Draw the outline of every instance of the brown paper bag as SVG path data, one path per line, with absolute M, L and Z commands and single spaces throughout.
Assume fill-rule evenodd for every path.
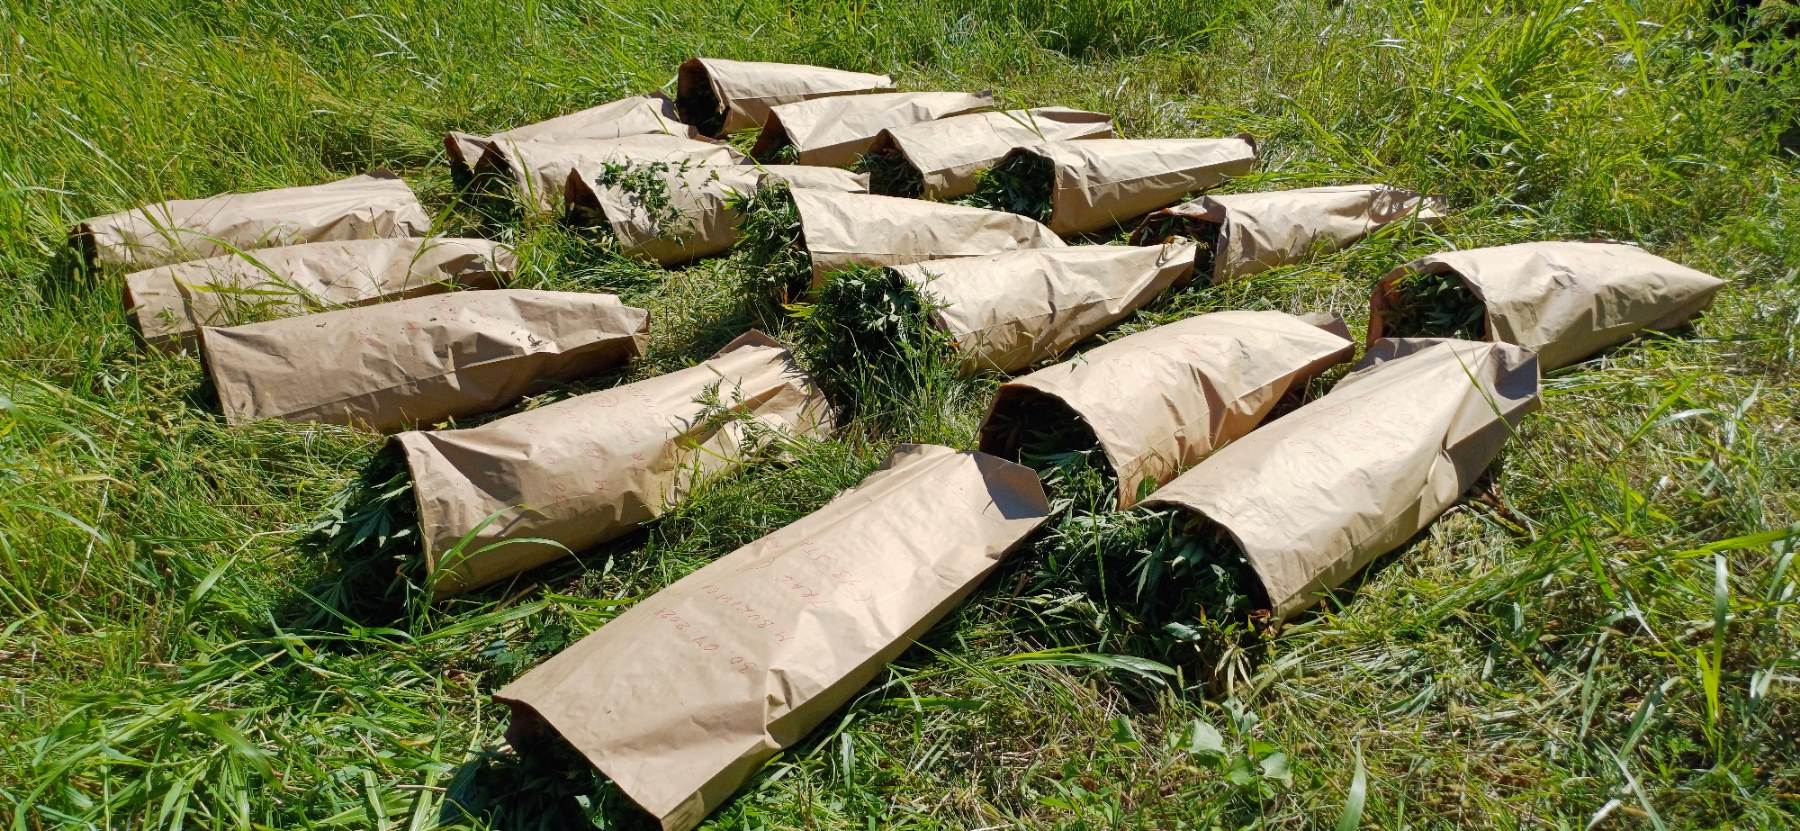
M 762 126 L 772 107 L 817 98 L 892 90 L 895 85 L 889 76 L 806 65 L 765 62 L 753 62 L 694 57 L 683 63 L 678 69 L 676 109 L 682 121 L 695 125 L 703 134 L 714 137 Z
M 995 166 L 1013 148 L 1050 141 L 1108 138 L 1114 135 L 1111 117 L 1104 114 L 1061 108 L 1039 108 L 968 114 L 881 131 L 867 152 L 897 154 L 918 173 L 924 189 L 917 193 L 894 193 L 890 195 L 940 199 L 956 198 L 974 192 L 977 171 Z M 881 182 L 873 182 L 875 191 L 883 191 Z
M 564 189 L 572 171 L 586 168 L 595 176 L 607 164 L 662 162 L 675 165 L 733 165 L 747 161 L 747 157 L 728 145 L 661 134 L 643 134 L 610 139 L 590 139 L 563 141 L 495 141 L 486 150 L 477 166 L 477 175 L 489 175 L 512 183 L 521 201 L 529 211 L 546 212 L 562 208 L 565 201 Z
M 496 142 L 604 140 L 643 134 L 663 134 L 693 139 L 700 137 L 699 131 L 675 118 L 673 103 L 659 93 L 622 99 L 483 137 L 454 131 L 447 134 L 444 141 L 448 158 L 454 171 L 463 175 L 471 174 L 485 151 Z
M 576 378 L 614 367 L 640 355 L 648 338 L 648 313 L 622 304 L 613 295 L 522 290 L 457 292 L 226 328 L 201 327 L 202 352 L 228 424 L 266 418 L 348 425 L 384 432 L 486 411 L 510 404 L 550 380 Z
M 935 307 L 932 317 L 937 326 L 952 337 L 965 375 L 987 371 L 1012 372 L 1062 354 L 1067 349 L 1129 315 L 1193 275 L 1193 244 L 1182 241 L 1167 245 L 1146 247 L 1095 245 L 1014 251 L 984 256 L 922 262 L 892 267 Z
M 421 546 L 434 596 L 442 597 L 482 586 L 558 559 L 563 551 L 553 546 L 516 540 L 544 538 L 577 552 L 619 537 L 683 500 L 696 481 L 738 465 L 751 450 L 744 421 L 720 418 L 699 401 L 712 390 L 730 411 L 783 434 L 825 438 L 832 431 L 833 413 L 784 346 L 754 330 L 732 342 L 710 360 L 690 368 L 529 410 L 470 429 L 402 433 L 396 437 L 411 472 L 421 532 Z M 455 563 L 445 559 L 466 535 L 472 535 Z
M 1014 149 L 995 166 L 1005 166 L 1021 155 L 1038 156 L 1054 175 L 1048 225 L 1059 234 L 1086 233 L 1108 229 L 1197 192 L 1250 172 L 1256 161 L 1256 146 L 1247 136 L 1227 139 L 1102 139 L 1082 141 L 1053 141 Z
M 750 153 L 756 159 L 771 163 L 785 152 L 799 165 L 849 166 L 870 147 L 881 131 L 973 112 L 993 106 L 992 93 L 930 92 L 904 92 L 830 97 L 773 107 Z
M 1411 271 L 1458 277 L 1484 307 L 1485 336 L 1491 340 L 1515 344 L 1536 351 L 1541 368 L 1551 370 L 1572 364 L 1629 339 L 1642 329 L 1666 330 L 1681 326 L 1708 307 L 1725 281 L 1624 244 L 1599 242 L 1534 242 L 1513 245 L 1434 254 L 1393 270 L 1378 283 L 1371 300 L 1370 341 L 1382 338 L 1396 299 L 1394 284 Z
M 648 598 L 495 694 L 513 709 L 509 737 L 522 748 L 551 731 L 561 736 L 660 822 L 665 831 L 689 830 L 728 799 L 765 761 L 827 719 L 930 627 L 957 606 L 1048 514 L 1046 499 L 1034 471 L 983 454 L 917 444 L 899 448 L 884 468 L 815 513 L 717 560 Z
M 173 200 L 85 220 L 71 230 L 70 241 L 90 262 L 100 265 L 144 268 L 216 256 L 232 252 L 319 241 L 422 236 L 430 231 L 430 219 L 406 183 L 385 170 L 325 184 L 245 193 L 229 193 L 201 199 Z
M 803 240 L 810 257 L 814 291 L 828 274 L 853 265 L 886 266 L 952 258 L 970 257 L 1026 248 L 1063 248 L 1065 243 L 1041 223 L 1009 213 L 903 198 L 829 192 L 796 188 L 791 191 L 800 216 Z
M 566 194 L 570 222 L 579 226 L 605 226 L 620 244 L 621 252 L 671 266 L 727 252 L 736 239 L 740 215 L 725 205 L 730 192 L 749 193 L 767 176 L 786 181 L 793 187 L 847 193 L 867 193 L 867 177 L 841 169 L 796 165 L 714 165 L 656 171 L 667 192 L 674 217 L 653 216 L 640 196 L 619 187 L 601 186 L 596 180 L 599 170 L 588 165 L 571 172 Z
M 1300 389 L 1317 374 L 1352 357 L 1356 347 L 1341 319 L 1333 317 L 1324 325 L 1278 311 L 1235 310 L 1206 314 L 1157 327 L 1090 349 L 1079 356 L 1001 385 L 980 431 L 980 450 L 1016 461 L 1021 449 L 1021 426 L 1047 430 L 1060 421 L 1078 420 L 1090 428 L 1119 482 L 1119 510 L 1131 508 L 1144 490 L 1157 488 L 1221 447 L 1256 429 L 1290 390 Z
M 1181 508 L 1223 528 L 1243 551 L 1278 618 L 1291 618 L 1375 559 L 1405 542 L 1456 502 L 1489 465 L 1520 419 L 1540 405 L 1536 357 L 1512 345 L 1452 340 L 1377 341 L 1355 371 L 1324 396 L 1224 447 L 1144 500 L 1145 508 Z
M 393 239 L 330 241 L 263 249 L 139 271 L 126 276 L 124 298 L 128 312 L 147 345 L 176 351 L 194 342 L 198 326 L 224 326 L 439 293 L 455 287 L 493 288 L 512 276 L 517 262 L 510 248 L 484 239 L 406 237 Z
M 1245 277 L 1279 266 L 1300 262 L 1317 253 L 1342 250 L 1383 225 L 1409 217 L 1435 224 L 1449 208 L 1443 197 L 1422 197 L 1411 191 L 1373 184 L 1294 189 L 1281 191 L 1210 195 L 1148 215 L 1132 235 L 1133 244 L 1151 244 L 1171 233 L 1194 238 L 1216 236 L 1208 278 L 1217 284 Z

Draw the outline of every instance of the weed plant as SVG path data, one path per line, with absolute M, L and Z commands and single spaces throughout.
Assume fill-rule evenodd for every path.
M 922 198 L 924 194 L 924 182 L 922 172 L 895 148 L 883 148 L 870 151 L 862 155 L 855 166 L 856 171 L 869 175 L 871 193 L 897 197 Z
M 976 207 L 1013 213 L 1046 223 L 1051 219 L 1056 173 L 1054 163 L 1048 158 L 1037 153 L 1014 152 L 995 167 L 977 172 L 975 191 L 966 202 Z
M 813 282 L 811 257 L 805 246 L 800 215 L 787 183 L 773 177 L 765 177 L 763 183 L 748 193 L 733 193 L 727 200 L 727 207 L 741 216 L 736 245 L 749 269 L 746 285 L 751 297 L 757 299 L 772 298 L 777 304 L 787 304 L 798 300 Z
M 1384 336 L 1397 338 L 1418 337 L 1437 337 L 1482 340 L 1486 334 L 1485 304 L 1476 297 L 1462 278 L 1454 274 L 1415 271 L 1402 275 L 1391 286 L 1390 305 L 1382 314 Z

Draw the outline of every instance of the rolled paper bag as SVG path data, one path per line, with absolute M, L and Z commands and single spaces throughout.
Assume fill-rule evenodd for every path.
M 477 173 L 502 179 L 513 184 L 521 201 L 528 209 L 545 212 L 561 208 L 565 201 L 564 189 L 572 171 L 583 168 L 598 173 L 607 165 L 661 163 L 676 165 L 733 165 L 747 161 L 747 157 L 727 145 L 660 134 L 643 134 L 610 139 L 589 139 L 562 141 L 496 141 L 486 150 L 477 166 Z
M 872 146 L 880 131 L 986 109 L 993 105 L 992 93 L 932 92 L 901 92 L 829 97 L 772 107 L 750 155 L 763 162 L 788 162 L 807 165 L 844 166 L 851 164 Z
M 1625 244 L 1598 242 L 1536 242 L 1429 255 L 1394 270 L 1379 281 L 1372 295 L 1369 338 L 1451 336 L 1511 343 L 1535 351 L 1544 370 L 1567 366 L 1630 339 L 1643 329 L 1662 330 L 1679 328 L 1708 307 L 1725 281 Z
M 902 445 L 880 470 L 818 511 L 714 561 L 639 603 L 495 694 L 512 709 L 508 740 L 525 751 L 555 735 L 579 752 L 668 831 L 689 830 L 730 798 L 763 763 L 825 721 L 933 625 L 958 606 L 1006 556 L 1047 518 L 1048 506 L 1035 472 L 984 454 L 928 445 Z
M 1377 341 L 1356 369 L 1325 395 L 1225 446 L 1142 501 L 1147 509 L 1179 509 L 1219 533 L 1242 554 L 1259 581 L 1275 617 L 1290 619 L 1379 557 L 1401 545 L 1453 505 L 1491 463 L 1520 419 L 1540 405 L 1537 360 L 1529 351 L 1512 345 L 1441 339 Z
M 485 239 L 408 237 L 404 238 L 318 242 L 263 249 L 139 271 L 126 276 L 124 298 L 128 313 L 148 346 L 180 350 L 196 340 L 199 326 L 230 326 L 333 309 L 429 295 L 457 288 L 493 288 L 513 276 L 517 259 L 508 247 Z
M 1015 148 L 979 179 L 974 201 L 986 207 L 1011 211 L 1044 222 L 1059 234 L 1087 233 L 1111 228 L 1251 170 L 1256 160 L 1255 143 L 1247 137 L 1223 139 L 1098 139 L 1082 141 L 1054 141 Z
M 430 219 L 407 184 L 389 172 L 379 171 L 326 184 L 242 193 L 228 193 L 202 199 L 172 200 L 82 221 L 72 228 L 69 241 L 88 261 L 99 265 L 144 268 L 212 257 L 232 252 L 320 241 L 424 236 L 430 230 Z
M 1011 460 L 1100 448 L 1118 483 L 1118 509 L 1130 509 L 1140 498 L 1225 445 L 1255 430 L 1286 396 L 1329 367 L 1350 360 L 1356 346 L 1340 318 L 1314 321 L 1277 311 L 1232 310 L 1201 315 L 1140 332 L 1088 350 L 1077 359 L 1058 363 L 1001 385 L 980 430 L 980 450 Z
M 446 134 L 444 142 L 448 159 L 455 172 L 465 176 L 471 174 L 485 152 L 497 142 L 604 140 L 644 134 L 663 134 L 691 139 L 701 137 L 697 129 L 676 119 L 673 103 L 663 95 L 653 94 L 627 98 L 485 136 L 452 131 Z
M 401 433 L 397 438 L 411 475 L 428 584 L 439 598 L 480 587 L 563 557 L 563 549 L 536 541 L 545 539 L 576 552 L 622 536 L 680 502 L 700 479 L 731 469 L 761 450 L 748 422 L 789 436 L 828 437 L 834 415 L 784 346 L 754 330 L 732 342 L 709 360 L 690 368 L 547 405 L 467 429 Z
M 1197 270 L 1215 283 L 1227 282 L 1347 247 L 1381 226 L 1409 217 L 1435 225 L 1449 208 L 1443 197 L 1423 197 L 1414 192 L 1376 184 L 1308 188 L 1280 191 L 1211 195 L 1149 214 L 1132 234 L 1132 245 L 1153 244 L 1174 235 L 1197 240 L 1202 246 Z
M 979 171 L 991 168 L 1016 147 L 1046 142 L 1113 137 L 1114 131 L 1110 115 L 1063 108 L 1037 108 L 1026 110 L 975 113 L 882 130 L 859 164 L 871 175 L 871 189 L 879 194 L 930 199 L 950 199 L 974 192 Z
M 623 305 L 613 295 L 504 289 L 452 293 L 225 328 L 201 327 L 202 353 L 228 424 L 266 418 L 338 424 L 384 432 L 492 410 L 512 403 L 550 381 L 577 378 L 620 366 L 641 354 L 648 337 L 648 312 Z
M 678 70 L 675 108 L 681 120 L 694 125 L 705 135 L 714 137 L 762 126 L 772 107 L 818 98 L 893 90 L 894 84 L 889 76 L 807 65 L 766 62 L 753 62 L 695 57 L 683 63 Z
M 670 266 L 727 252 L 737 238 L 741 214 L 729 204 L 732 194 L 750 194 L 768 176 L 794 187 L 848 193 L 867 193 L 867 177 L 841 169 L 796 165 L 725 165 L 686 167 L 659 162 L 629 166 L 623 170 L 585 166 L 571 172 L 566 191 L 569 222 L 579 226 L 602 228 L 617 240 L 623 253 Z

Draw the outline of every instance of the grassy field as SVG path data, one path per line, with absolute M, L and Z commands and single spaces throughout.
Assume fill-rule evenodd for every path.
M 0 14 L 0 803 L 12 828 L 504 828 L 631 827 L 640 820 L 585 769 L 506 753 L 495 688 L 682 573 L 805 514 L 866 474 L 901 440 L 969 446 L 994 384 L 926 374 L 871 398 L 840 439 L 716 484 L 642 534 L 499 590 L 373 626 L 332 618 L 308 600 L 326 565 L 296 543 L 380 445 L 350 431 L 272 423 L 228 429 L 205 400 L 196 358 L 143 353 L 123 317 L 118 276 L 73 269 L 62 241 L 72 220 L 166 198 L 314 183 L 384 166 L 405 175 L 448 233 L 492 234 L 520 246 L 524 286 L 610 291 L 653 311 L 653 346 L 637 378 L 700 360 L 750 322 L 735 259 L 665 273 L 625 261 L 546 222 L 492 221 L 457 203 L 439 142 L 446 129 L 499 129 L 665 85 L 689 54 L 816 63 L 893 74 L 904 89 L 993 89 L 1006 105 L 1061 105 L 1113 112 L 1129 137 L 1258 135 L 1265 163 L 1230 191 L 1377 180 L 1449 196 L 1455 211 L 1437 233 L 1410 229 L 1231 287 L 1182 289 L 1117 332 L 1224 308 L 1336 309 L 1361 328 L 1372 282 L 1393 266 L 1436 250 L 1542 239 L 1619 238 L 1732 281 L 1693 331 L 1648 339 L 1546 377 L 1543 403 L 1497 466 L 1494 483 L 1321 610 L 1263 641 L 1204 662 L 1160 655 L 1178 674 L 1124 658 L 1137 644 L 1070 573 L 1118 517 L 1069 511 L 851 705 L 769 766 L 710 822 L 713 828 L 1744 828 L 1800 825 L 1800 540 L 1800 159 L 1778 149 L 1800 129 L 1800 14 L 1771 2 L 1758 19 L 1669 0 L 1248 0 L 742 2 L 179 2 L 175 0 L 6 0 Z

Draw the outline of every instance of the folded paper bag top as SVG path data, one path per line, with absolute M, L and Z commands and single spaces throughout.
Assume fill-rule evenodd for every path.
M 1409 273 L 1441 274 L 1460 279 L 1483 305 L 1486 338 L 1514 344 L 1536 351 L 1542 369 L 1549 370 L 1573 364 L 1606 348 L 1627 341 L 1643 329 L 1665 330 L 1680 327 L 1709 306 L 1724 280 L 1662 258 L 1630 245 L 1602 242 L 1553 241 L 1446 252 L 1427 256 L 1392 271 L 1377 284 L 1371 299 L 1370 342 L 1385 336 L 1386 320 L 1396 302 L 1395 284 Z
M 1010 213 L 896 197 L 829 192 L 794 188 L 791 192 L 800 217 L 802 235 L 811 263 L 815 291 L 828 274 L 853 265 L 891 266 L 937 259 L 978 256 L 1023 248 L 1064 248 L 1065 243 L 1041 223 Z
M 986 371 L 1011 372 L 1056 356 L 1148 304 L 1166 290 L 1191 278 L 1194 261 L 1193 244 L 1182 241 L 1151 247 L 1096 245 L 1019 250 L 984 256 L 921 262 L 892 268 L 933 306 L 933 323 L 952 338 L 965 375 Z
M 1247 137 L 1219 139 L 1119 139 L 1099 138 L 1081 141 L 1052 141 L 1013 149 L 995 167 L 1010 166 L 1019 156 L 1036 156 L 1052 175 L 1049 226 L 1059 234 L 1086 233 L 1110 228 L 1172 203 L 1188 195 L 1250 172 L 1256 161 L 1256 145 Z
M 698 130 L 676 119 L 672 102 L 663 95 L 652 94 L 626 98 L 482 137 L 460 132 L 449 132 L 444 139 L 447 155 L 454 170 L 465 175 L 471 173 L 486 150 L 498 141 L 561 141 L 616 138 L 642 134 L 664 134 L 688 138 L 699 138 Z
M 198 326 L 223 326 L 444 292 L 454 287 L 491 288 L 510 278 L 517 264 L 512 250 L 501 244 L 481 239 L 407 237 L 387 239 L 316 242 L 250 251 L 129 273 L 125 279 L 124 300 L 130 316 L 148 345 L 179 349 L 195 340 Z
M 899 447 L 884 467 L 816 512 L 721 558 L 646 599 L 495 694 L 514 712 L 509 738 L 524 748 L 545 728 L 559 734 L 669 830 L 691 828 L 730 797 L 764 762 L 820 724 L 973 590 L 1049 513 L 1044 494 L 1034 471 L 984 454 L 926 445 Z
M 932 92 L 899 92 L 829 97 L 773 107 L 750 153 L 754 158 L 767 162 L 774 161 L 787 148 L 796 163 L 809 165 L 840 166 L 851 164 L 872 145 L 882 130 L 973 112 L 993 106 L 992 93 Z
M 70 243 L 97 265 L 144 268 L 211 257 L 232 252 L 318 241 L 422 236 L 430 231 L 430 219 L 406 183 L 385 170 L 324 184 L 244 193 L 229 193 L 201 199 L 171 200 L 82 221 L 71 230 Z
M 572 171 L 585 168 L 594 176 L 608 164 L 661 163 L 678 167 L 700 165 L 733 165 L 748 160 L 742 153 L 724 144 L 660 134 L 642 134 L 609 139 L 494 141 L 484 152 L 477 166 L 478 171 L 502 176 L 513 183 L 524 203 L 539 212 L 559 209 L 565 201 L 564 189 Z
M 648 337 L 648 312 L 623 305 L 613 295 L 505 289 L 451 293 L 225 328 L 201 327 L 202 353 L 228 424 L 264 418 L 339 424 L 385 432 L 490 410 L 510 404 L 548 381 L 580 377 L 621 365 L 641 354 Z
M 1002 385 L 980 430 L 980 450 L 1017 460 L 1026 430 L 1052 429 L 1058 419 L 1078 419 L 1092 430 L 1119 482 L 1119 510 L 1132 508 L 1143 489 L 1157 487 L 1222 447 L 1257 428 L 1284 396 L 1327 368 L 1350 359 L 1356 347 L 1341 319 L 1332 317 L 1321 324 L 1278 311 L 1233 310 L 1206 314 L 1146 330 L 1086 351 L 1077 359 L 1051 366 Z
M 621 536 L 681 501 L 700 479 L 738 465 L 747 451 L 745 418 L 790 436 L 827 437 L 835 417 L 809 377 L 797 368 L 787 348 L 754 330 L 733 341 L 712 358 L 693 367 L 550 404 L 467 429 L 405 432 L 396 437 L 412 475 L 428 581 L 437 597 L 468 591 L 563 557 L 562 549 L 534 542 L 545 539 L 576 552 Z M 712 393 L 736 418 L 722 418 L 701 401 Z
M 924 189 L 918 193 L 897 193 L 893 195 L 940 199 L 960 197 L 975 191 L 977 171 L 995 166 L 1013 148 L 1050 141 L 1108 138 L 1114 135 L 1112 120 L 1107 114 L 1054 107 L 975 113 L 883 130 L 868 150 L 872 153 L 896 153 L 918 173 Z M 882 191 L 881 182 L 875 182 L 875 190 Z
M 697 126 L 704 134 L 715 137 L 762 126 L 772 107 L 817 98 L 892 90 L 895 84 L 889 76 L 807 65 L 767 62 L 754 62 L 695 57 L 683 63 L 678 69 L 676 108 L 683 121 Z
M 667 209 L 673 216 L 658 216 L 650 211 L 643 195 L 618 186 L 602 186 L 597 180 L 597 169 L 587 165 L 571 172 L 566 191 L 569 220 L 576 225 L 604 226 L 619 243 L 623 253 L 669 266 L 727 252 L 736 239 L 741 217 L 726 204 L 731 193 L 750 193 L 768 176 L 797 188 L 848 193 L 867 193 L 867 176 L 836 168 L 795 165 L 711 165 L 652 171 L 668 199 Z
M 1455 503 L 1491 463 L 1519 420 L 1540 405 L 1536 357 L 1513 345 L 1442 339 L 1377 341 L 1356 369 L 1324 396 L 1222 448 L 1142 501 L 1147 508 L 1176 508 L 1196 514 L 1228 531 L 1261 581 L 1277 618 L 1291 618 L 1375 559 L 1405 542 Z
M 1205 195 L 1193 201 L 1149 214 L 1133 233 L 1132 244 L 1154 244 L 1168 230 L 1191 237 L 1198 236 L 1191 226 L 1202 223 L 1217 227 L 1209 280 L 1223 283 L 1303 260 L 1315 253 L 1327 253 L 1345 248 L 1379 227 L 1411 216 L 1427 223 L 1439 222 L 1449 207 L 1442 197 L 1422 197 L 1415 192 L 1377 184 L 1362 184 L 1247 193 Z

